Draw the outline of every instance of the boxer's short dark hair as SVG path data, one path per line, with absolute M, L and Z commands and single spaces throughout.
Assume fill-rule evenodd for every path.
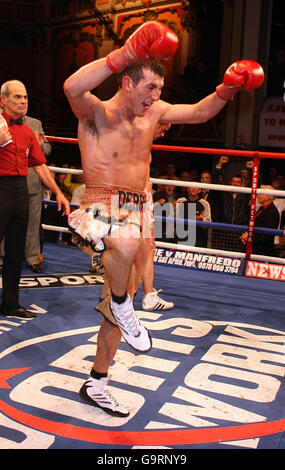
M 125 68 L 121 73 L 117 75 L 117 80 L 118 88 L 121 88 L 122 83 L 122 79 L 126 74 L 130 77 L 135 84 L 139 83 L 143 76 L 143 70 L 147 69 L 153 72 L 163 78 L 166 74 L 166 68 L 158 59 L 154 59 L 149 61 L 137 63 Z

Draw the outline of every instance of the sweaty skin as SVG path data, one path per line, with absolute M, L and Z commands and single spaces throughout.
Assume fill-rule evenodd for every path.
M 115 97 L 103 103 L 102 108 L 96 109 L 96 115 L 93 121 L 86 118 L 82 119 L 79 124 L 78 135 L 80 149 L 82 157 L 82 165 L 85 175 L 85 183 L 87 187 L 96 185 L 97 186 L 120 186 L 143 192 L 146 182 L 146 170 L 150 164 L 150 154 L 157 117 L 141 103 L 149 97 L 148 84 L 150 83 L 157 87 L 162 87 L 163 79 L 153 77 L 153 73 L 146 73 L 147 77 L 140 86 L 142 90 L 136 106 L 141 116 L 136 116 L 125 106 L 121 106 L 120 101 Z
M 151 149 L 158 122 L 175 124 L 204 122 L 217 114 L 227 103 L 214 92 L 194 105 L 173 105 L 160 100 L 161 91 L 164 84 L 164 79 L 146 67 L 142 78 L 136 85 L 127 74 L 122 77 L 122 86 L 110 100 L 102 101 L 89 91 L 95 89 L 112 74 L 105 57 L 84 66 L 67 79 L 64 85 L 64 90 L 73 111 L 79 122 L 78 136 L 82 165 L 87 189 L 95 186 L 128 188 L 134 191 L 143 191 L 149 176 L 149 168 L 151 157 Z M 118 230 L 119 238 L 108 237 L 103 240 L 108 249 L 104 251 L 102 260 L 113 294 L 123 296 L 127 289 L 131 296 L 136 291 L 137 281 L 141 280 L 147 257 L 144 253 L 145 244 L 141 242 L 139 229 L 134 235 L 129 232 L 129 225 Z M 101 373 L 107 373 L 120 343 L 121 333 L 118 327 L 105 319 L 102 324 L 98 336 L 97 350 L 93 366 L 94 370 Z
M 146 183 L 147 172 L 150 162 L 150 153 L 156 127 L 158 122 L 183 123 L 187 122 L 192 123 L 204 122 L 215 115 L 226 105 L 214 92 L 195 105 L 172 105 L 160 100 L 161 91 L 164 84 L 164 79 L 146 68 L 143 78 L 136 86 L 128 76 L 124 77 L 122 88 L 109 101 L 101 101 L 87 90 L 94 88 L 112 74 L 106 64 L 106 59 L 100 59 L 82 68 L 65 82 L 65 91 L 74 112 L 79 120 L 78 137 L 86 186 L 120 186 L 130 188 L 134 190 L 143 191 Z

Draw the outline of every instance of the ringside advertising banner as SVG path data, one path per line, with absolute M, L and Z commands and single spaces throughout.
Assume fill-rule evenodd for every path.
M 169 250 L 165 249 L 156 249 L 154 257 L 154 263 L 171 265 L 176 267 L 179 266 L 184 268 L 188 268 L 231 274 L 243 275 L 244 259 L 210 255 L 203 253 L 199 253 Z
M 265 279 L 274 280 L 285 281 L 285 265 L 281 265 L 262 262 L 254 261 L 249 260 L 246 265 L 245 276 Z
M 75 287 L 93 285 L 100 285 L 104 284 L 104 279 L 102 274 L 76 273 L 68 274 L 46 274 L 31 276 L 23 275 L 20 280 L 19 287 L 21 289 L 40 288 L 44 288 Z M 0 276 L 0 288 L 2 288 L 2 279 Z

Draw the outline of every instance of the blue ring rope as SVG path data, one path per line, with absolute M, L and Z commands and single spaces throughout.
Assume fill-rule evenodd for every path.
M 242 225 L 234 225 L 225 223 L 211 222 L 195 220 L 178 218 L 165 217 L 155 216 L 155 220 L 172 223 L 174 222 L 177 224 L 192 225 L 204 227 L 209 228 L 213 228 L 226 230 L 239 231 L 245 232 L 248 231 L 248 226 Z M 284 231 L 279 229 L 273 229 L 261 227 L 254 227 L 254 232 L 259 233 L 276 236 L 284 236 Z M 41 202 L 45 205 L 56 206 L 58 201 L 44 200 Z M 70 204 L 70 209 L 77 209 L 79 206 L 75 204 Z

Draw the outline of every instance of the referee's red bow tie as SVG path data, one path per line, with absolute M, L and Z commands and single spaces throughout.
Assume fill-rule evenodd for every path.
M 24 122 L 23 118 L 18 118 L 20 119 L 10 119 L 10 125 L 18 124 L 19 125 L 23 124 Z

